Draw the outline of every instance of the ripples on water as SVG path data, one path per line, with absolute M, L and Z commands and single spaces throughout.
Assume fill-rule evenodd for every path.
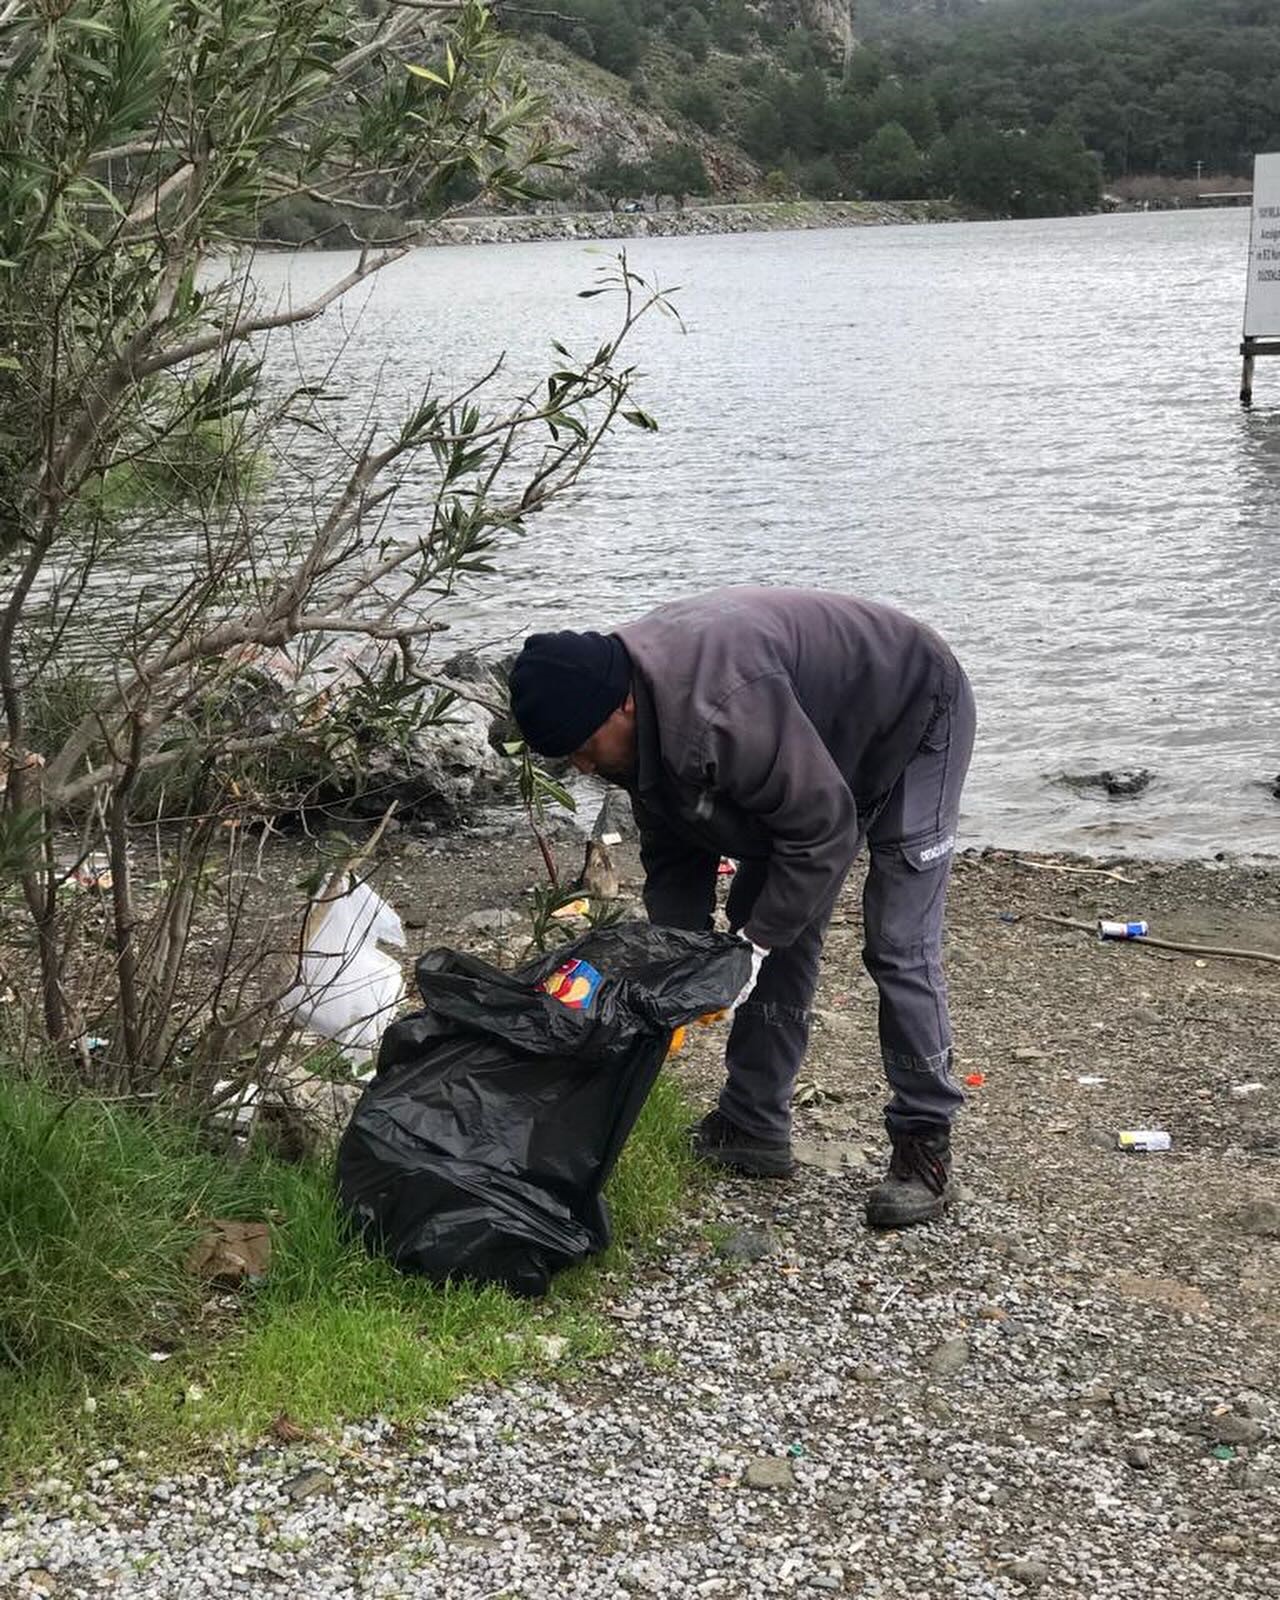
M 1279 769 L 1276 558 L 1280 553 L 1280 361 L 1259 363 L 1254 412 L 1236 403 L 1247 214 L 1209 211 L 1008 224 L 907 227 L 632 242 L 631 264 L 679 291 L 687 335 L 657 318 L 636 337 L 645 404 L 663 424 L 657 437 L 624 429 L 572 498 L 537 523 L 504 561 L 502 578 L 475 587 L 451 613 L 463 642 L 513 641 L 533 625 L 608 625 L 663 599 L 735 580 L 812 584 L 886 598 L 934 624 L 953 644 L 975 682 L 982 726 L 965 808 L 969 841 L 1191 854 L 1278 849 L 1280 808 L 1259 782 Z M 346 403 L 358 414 L 380 386 L 384 414 L 432 369 L 463 381 L 505 348 L 514 379 L 545 370 L 551 336 L 587 350 L 611 329 L 609 301 L 576 299 L 606 255 L 572 243 L 420 251 L 383 274 L 361 314 L 329 319 L 300 336 L 303 359 L 320 359 L 355 327 Z M 1061 770 L 1148 765 L 1159 775 L 1147 795 L 1128 804 L 1075 795 L 1050 781 Z M 343 258 L 317 255 L 258 264 L 264 290 L 290 274 L 295 297 L 329 279 Z M 411 524 L 418 508 L 402 500 L 396 520 Z

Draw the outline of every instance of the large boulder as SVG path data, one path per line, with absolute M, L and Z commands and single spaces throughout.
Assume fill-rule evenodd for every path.
M 442 721 L 429 723 L 412 732 L 403 745 L 372 750 L 365 758 L 342 775 L 338 788 L 357 814 L 382 814 L 393 799 L 399 801 L 399 816 L 409 820 L 427 818 L 439 820 L 461 815 L 480 803 L 497 798 L 512 780 L 510 765 L 493 746 L 490 736 L 494 718 L 489 710 L 473 701 L 460 699 L 451 704 Z M 332 792 L 335 785 L 332 777 L 328 786 Z
M 278 733 L 289 759 L 282 785 L 297 795 L 297 803 L 335 807 L 355 817 L 380 816 L 394 800 L 403 821 L 453 822 L 481 804 L 503 797 L 514 787 L 515 771 L 498 749 L 506 715 L 506 681 L 477 655 L 460 654 L 443 663 L 417 697 L 385 701 L 370 686 L 379 682 L 393 656 L 393 647 L 373 641 L 339 641 L 320 658 L 300 668 L 285 651 L 256 651 L 242 663 L 234 711 L 240 725 Z M 430 713 L 440 688 L 452 691 L 455 697 L 435 718 Z

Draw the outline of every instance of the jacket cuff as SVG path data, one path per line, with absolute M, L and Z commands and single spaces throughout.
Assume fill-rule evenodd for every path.
M 794 942 L 802 930 L 793 930 L 781 928 L 750 919 L 739 931 L 749 942 L 768 951 L 788 946 Z

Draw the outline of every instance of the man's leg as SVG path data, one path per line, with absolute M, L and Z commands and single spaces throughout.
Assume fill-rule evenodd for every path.
M 786 1176 L 793 1168 L 790 1144 L 792 1090 L 808 1043 L 812 999 L 817 983 L 823 938 L 828 916 L 822 915 L 792 945 L 772 951 L 763 964 L 756 987 L 734 1016 L 726 1051 L 726 1080 L 717 1109 L 701 1124 L 694 1148 L 703 1158 L 757 1176 Z M 736 874 L 727 908 L 731 927 L 742 926 L 765 880 L 765 863 L 744 861 Z
M 894 1151 L 887 1179 L 875 1188 L 868 1203 L 868 1221 L 874 1226 L 901 1226 L 939 1216 L 950 1198 L 950 1126 L 964 1099 L 952 1071 L 952 1040 L 942 959 L 944 904 L 958 821 L 960 796 L 972 749 L 975 726 L 972 696 L 963 678 L 953 700 L 935 721 L 869 831 L 870 867 L 864 893 L 864 962 L 879 991 L 879 1027 L 882 1058 L 891 1093 L 885 1116 Z

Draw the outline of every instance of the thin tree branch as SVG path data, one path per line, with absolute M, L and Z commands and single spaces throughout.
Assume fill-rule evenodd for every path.
M 368 59 L 391 48 L 412 32 L 422 27 L 419 21 L 410 11 L 402 15 L 381 20 L 378 34 L 366 43 L 350 52 L 335 64 L 332 75 L 332 82 L 336 84 L 346 79 Z
M 1280 953 L 1276 952 L 1173 941 L 1147 935 L 1119 942 L 1205 957 L 1247 960 L 1280 965 Z M 1097 924 L 1044 913 L 1032 913 L 1034 920 L 1097 935 Z
M 216 349 L 222 349 L 262 332 L 301 325 L 312 320 L 356 286 L 406 254 L 408 248 L 392 248 L 369 260 L 362 260 L 343 277 L 305 306 L 270 315 L 245 317 L 228 327 L 168 348 L 133 364 L 130 375 L 135 381 L 185 363 Z
M 147 220 L 155 220 L 164 202 L 187 187 L 196 175 L 197 168 L 193 162 L 184 162 L 168 178 L 157 182 L 150 192 L 140 200 L 124 218 L 124 226 L 133 226 Z
M 118 777 L 124 768 L 124 757 L 119 760 L 100 765 L 59 789 L 51 798 L 58 803 L 69 805 L 100 788 L 104 784 Z M 276 731 L 269 734 L 219 741 L 216 753 L 220 756 L 244 755 L 279 746 L 282 736 Z M 189 747 L 180 747 L 151 753 L 140 758 L 136 766 L 139 773 L 162 770 L 190 756 Z
M 183 142 L 176 139 L 157 137 L 149 140 L 141 140 L 108 148 L 92 153 L 87 159 L 89 163 L 107 162 L 162 153 L 168 153 L 185 148 Z

